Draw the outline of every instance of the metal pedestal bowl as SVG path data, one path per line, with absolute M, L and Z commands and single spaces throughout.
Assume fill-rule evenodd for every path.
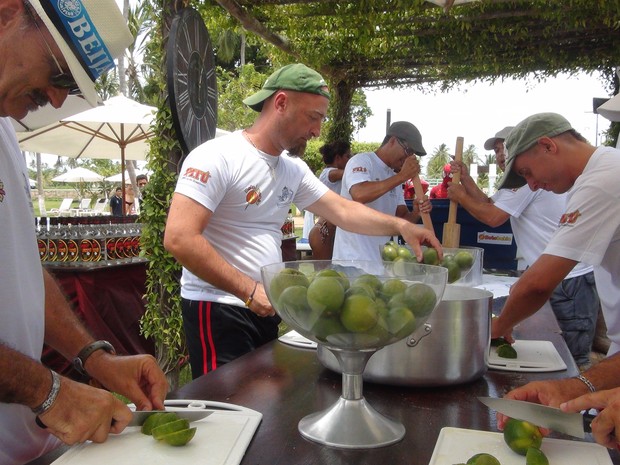
M 424 323 L 440 301 L 447 281 L 447 272 L 445 268 L 409 262 L 395 266 L 392 262 L 346 261 L 326 261 L 278 262 L 261 268 L 261 272 L 266 291 L 275 310 L 287 324 L 301 334 L 331 351 L 338 360 L 342 373 L 342 395 L 334 405 L 326 410 L 306 416 L 298 424 L 299 431 L 306 438 L 325 445 L 343 448 L 374 448 L 396 443 L 405 435 L 405 426 L 384 416 L 372 408 L 363 397 L 363 374 L 368 358 L 379 349 L 407 337 Z

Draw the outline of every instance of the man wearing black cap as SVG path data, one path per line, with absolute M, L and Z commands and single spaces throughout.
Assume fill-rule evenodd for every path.
M 419 163 L 414 155 L 426 155 L 420 132 L 412 123 L 402 121 L 392 123 L 381 145 L 375 152 L 360 153 L 351 158 L 346 165 L 342 181 L 341 196 L 353 200 L 385 214 L 414 223 L 420 220 L 420 211 L 430 212 L 431 205 L 427 198 L 414 204 L 414 209 L 411 213 L 405 204 L 403 186 L 406 181 L 419 175 L 420 170 Z M 359 260 L 381 260 L 380 247 L 390 239 L 390 235 L 370 236 L 366 232 L 356 233 L 339 227 L 336 231 L 333 256 L 334 259 Z
M 116 356 L 113 346 L 105 341 L 96 341 L 79 322 L 53 279 L 41 266 L 36 243 L 26 166 L 8 116 L 21 120 L 30 112 L 46 106 L 53 123 L 53 110 L 61 107 L 69 94 L 80 94 L 93 106 L 97 104 L 95 81 L 100 74 L 114 66 L 114 61 L 133 40 L 115 0 L 73 0 L 69 2 L 36 0 L 0 0 L 0 185 L 0 264 L 0 372 L 0 464 L 20 464 L 28 462 L 61 444 L 60 440 L 70 444 L 90 440 L 102 443 L 109 434 L 121 432 L 132 417 L 128 407 L 108 391 L 62 377 L 40 362 L 44 342 L 74 362 L 75 366 L 98 383 L 131 399 L 141 409 L 162 408 L 168 385 L 164 375 L 152 356 Z
M 579 261 L 593 265 L 596 283 L 611 342 L 608 357 L 577 377 L 563 380 L 530 383 L 509 393 L 508 397 L 556 406 L 582 395 L 620 386 L 620 290 L 618 282 L 620 275 L 620 216 L 617 212 L 620 199 L 620 189 L 616 172 L 620 162 L 620 151 L 610 147 L 593 147 L 575 130 L 565 118 L 555 113 L 541 113 L 530 116 L 518 124 L 506 140 L 508 152 L 505 175 L 501 182 L 501 188 L 517 188 L 527 184 L 533 190 L 542 189 L 556 193 L 569 192 L 569 201 L 560 221 L 559 227 L 540 257 L 521 277 L 513 287 L 499 317 L 494 319 L 492 326 L 492 337 L 505 336 L 510 338 L 513 326 L 537 311 L 558 284 Z M 595 439 L 608 447 L 618 447 L 615 424 L 620 426 L 620 411 L 617 407 L 620 394 L 617 390 L 588 395 L 562 406 L 564 410 L 577 411 L 592 407 L 601 409 L 607 406 L 592 425 Z M 501 417 L 499 425 L 503 427 L 506 418 Z
M 245 104 L 260 113 L 252 127 L 207 142 L 190 153 L 184 162 L 170 209 L 165 232 L 164 245 L 183 266 L 181 289 L 184 327 L 194 378 L 206 373 L 277 337 L 279 321 L 261 283 L 260 266 L 281 261 L 281 227 L 292 203 L 337 225 L 344 225 L 349 229 L 376 235 L 402 234 L 421 259 L 421 243 L 440 246 L 433 234 L 399 218 L 383 215 L 360 204 L 346 200 L 330 190 L 315 176 L 301 159 L 289 155 L 302 155 L 308 140 L 319 136 L 322 122 L 327 115 L 329 94 L 326 82 L 318 72 L 302 64 L 292 64 L 279 69 L 268 78 L 262 89 L 244 100 Z

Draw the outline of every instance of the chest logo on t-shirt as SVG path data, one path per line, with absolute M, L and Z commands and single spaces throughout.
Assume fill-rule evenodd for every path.
M 0 179 L 0 202 L 3 202 L 4 198 L 6 194 L 6 192 L 4 189 L 4 184 Z
M 560 219 L 559 225 L 562 226 L 569 226 L 575 224 L 577 220 L 581 215 L 581 214 L 578 209 L 576 211 L 568 213 L 563 214 Z
M 245 209 L 247 209 L 249 205 L 259 205 L 262 199 L 262 195 L 260 189 L 256 186 L 252 185 L 243 190 L 246 194 L 246 205 Z
M 187 168 L 183 175 L 183 179 L 190 179 L 196 181 L 201 184 L 205 185 L 208 181 L 211 176 L 210 171 L 206 171 L 199 170 L 195 168 Z
M 285 186 L 284 188 L 283 186 L 281 193 L 277 198 L 277 206 L 280 208 L 284 206 L 289 206 L 292 202 L 292 201 L 294 194 L 292 190 Z

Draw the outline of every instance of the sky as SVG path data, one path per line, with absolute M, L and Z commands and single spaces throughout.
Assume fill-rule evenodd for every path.
M 425 150 L 430 154 L 443 143 L 447 145 L 450 153 L 454 153 L 457 136 L 464 137 L 464 148 L 474 144 L 480 157 L 492 153 L 483 149 L 484 142 L 505 126 L 513 126 L 531 114 L 550 111 L 562 114 L 585 137 L 593 144 L 601 142 L 601 133 L 609 128 L 610 121 L 593 113 L 593 98 L 608 98 L 609 94 L 598 74 L 591 76 L 583 74 L 572 76 L 565 74 L 542 82 L 519 80 L 507 80 L 493 84 L 484 83 L 464 84 L 447 93 L 424 94 L 414 89 L 391 90 L 366 90 L 367 101 L 374 114 L 368 121 L 367 127 L 362 129 L 353 136 L 356 141 L 374 142 L 383 140 L 386 130 L 386 112 L 391 109 L 391 122 L 405 120 L 414 124 L 420 130 Z

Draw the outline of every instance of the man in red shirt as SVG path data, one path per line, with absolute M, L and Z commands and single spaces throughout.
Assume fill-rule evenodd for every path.
M 438 185 L 433 187 L 430 192 L 430 199 L 443 199 L 448 198 L 448 183 L 452 182 L 451 164 L 445 164 L 443 170 L 443 179 L 442 183 Z

